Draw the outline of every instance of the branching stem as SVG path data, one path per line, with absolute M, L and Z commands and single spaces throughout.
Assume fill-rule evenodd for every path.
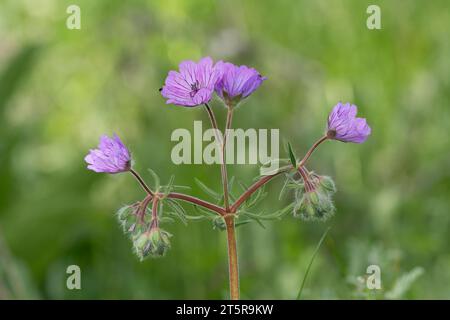
M 236 213 L 239 208 L 251 195 L 268 182 L 274 178 L 292 169 L 293 165 L 290 165 L 280 168 L 277 173 L 264 176 L 252 185 L 230 206 L 229 201 L 228 181 L 226 163 L 226 147 L 228 132 L 231 126 L 233 115 L 233 108 L 229 107 L 228 110 L 225 132 L 223 137 L 218 134 L 219 130 L 215 116 L 208 104 L 205 104 L 211 123 L 216 133 L 216 141 L 222 141 L 221 150 L 221 173 L 224 196 L 224 207 L 216 205 L 195 197 L 181 193 L 171 192 L 166 195 L 169 198 L 181 200 L 205 208 L 214 212 L 223 217 L 226 225 L 228 250 L 229 281 L 230 289 L 230 298 L 233 300 L 239 300 L 239 285 L 238 262 L 235 228 L 235 223 Z M 131 174 L 134 176 L 144 190 L 146 191 L 147 195 L 142 204 L 145 210 L 150 201 L 153 201 L 152 206 L 152 221 L 151 226 L 158 226 L 157 208 L 160 198 L 159 193 L 154 193 L 135 170 L 130 169 Z M 310 148 L 304 157 L 299 163 L 297 168 L 303 176 L 305 174 L 303 167 L 313 152 L 323 141 L 327 140 L 327 136 L 323 136 Z M 307 182 L 305 179 L 305 187 Z

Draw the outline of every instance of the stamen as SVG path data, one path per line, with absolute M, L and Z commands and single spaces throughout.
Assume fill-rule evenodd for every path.
M 199 87 L 200 85 L 197 79 L 196 82 L 193 84 L 191 84 L 191 88 L 192 92 L 191 90 L 190 95 L 191 98 L 195 96 L 200 89 Z

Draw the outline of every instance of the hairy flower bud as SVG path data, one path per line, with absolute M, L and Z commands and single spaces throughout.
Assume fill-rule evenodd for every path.
M 135 235 L 134 238 L 133 243 L 135 251 L 139 258 L 142 260 L 149 256 L 155 257 L 159 257 L 164 256 L 170 247 L 170 243 L 169 238 L 172 236 L 169 233 L 157 227 L 155 227 L 142 233 Z
M 217 216 L 219 217 L 214 218 L 212 222 L 213 222 L 213 228 L 216 229 L 216 228 L 223 231 L 224 230 L 226 229 L 226 225 L 224 220 L 221 216 Z
M 337 193 L 336 192 L 336 187 L 334 182 L 332 178 L 328 176 L 317 176 L 318 181 L 319 183 L 319 187 L 320 187 L 325 191 L 331 194 Z
M 318 220 L 325 221 L 335 213 L 335 208 L 330 197 L 331 196 L 320 188 L 312 191 L 304 192 L 301 198 L 297 203 L 294 208 L 294 217 L 299 217 L 305 220 Z

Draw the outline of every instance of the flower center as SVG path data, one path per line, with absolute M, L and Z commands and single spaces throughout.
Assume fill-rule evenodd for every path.
M 197 79 L 196 82 L 193 84 L 191 84 L 191 89 L 190 96 L 191 98 L 195 96 L 200 89 L 199 87 L 200 85 Z

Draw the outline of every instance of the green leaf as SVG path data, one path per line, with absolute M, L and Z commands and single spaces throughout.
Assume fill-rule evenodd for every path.
M 262 222 L 260 218 L 262 217 L 260 216 L 264 217 L 265 216 L 255 214 L 245 211 L 241 213 L 242 214 L 252 219 L 256 222 L 264 229 L 266 229 L 265 225 Z
M 264 199 L 267 195 L 266 191 L 265 193 L 264 191 L 265 187 L 263 186 L 255 193 L 246 201 L 246 206 L 247 208 L 251 208 L 255 206 L 258 202 Z
M 158 220 L 162 223 L 171 223 L 175 222 L 175 220 L 169 217 L 165 216 L 166 217 L 162 217 Z M 171 212 L 168 213 L 171 214 Z
M 245 225 L 251 222 L 250 220 L 245 220 L 241 221 L 235 222 L 235 227 L 239 227 L 240 226 Z
M 248 198 L 245 200 L 244 205 L 245 208 L 250 208 L 254 206 L 260 201 L 268 195 L 266 194 L 268 193 L 264 192 L 265 188 L 265 186 L 264 186 L 260 188 Z M 245 192 L 248 188 L 244 183 L 240 182 L 238 182 L 243 191 Z
M 191 188 L 190 186 L 176 185 L 172 185 L 172 190 L 190 190 Z
M 213 219 L 217 217 L 218 216 L 216 212 L 211 211 L 208 209 L 206 209 L 197 205 L 193 205 L 195 210 L 200 213 L 206 214 L 211 219 Z
M 187 225 L 186 214 L 186 212 L 184 208 L 179 204 L 175 201 L 171 199 L 166 199 L 166 201 L 165 201 L 173 211 L 174 212 L 169 212 L 173 215 L 179 218 L 179 219 L 183 224 Z
M 164 188 L 165 189 L 164 191 L 164 195 L 166 196 L 171 192 L 173 188 L 173 184 L 175 177 L 174 175 L 171 175 L 169 182 Z
M 148 170 L 151 175 L 153 179 L 154 185 L 154 189 L 157 190 L 160 188 L 160 179 L 159 177 L 152 169 L 148 168 Z
M 294 169 L 297 165 L 296 157 L 295 156 L 291 145 L 288 141 L 288 150 L 289 156 L 291 163 L 293 165 Z
M 291 181 L 292 178 L 290 174 L 286 174 L 286 179 L 280 191 L 279 195 L 278 200 L 281 200 L 285 193 L 288 187 L 288 185 Z
M 220 200 L 222 197 L 222 195 L 216 192 L 207 186 L 202 182 L 199 179 L 195 178 L 194 179 L 195 181 L 198 186 L 207 194 L 217 200 Z
M 274 212 L 270 214 L 262 214 L 264 213 L 257 214 L 247 211 L 244 209 L 240 209 L 239 212 L 248 217 L 252 219 L 257 219 L 261 221 L 279 220 L 280 219 L 286 214 L 290 212 L 291 212 L 292 208 L 294 205 L 294 203 L 292 203 L 280 210 Z
M 118 219 L 123 220 L 121 219 L 126 219 L 126 216 L 132 211 L 133 207 L 129 205 L 124 205 L 126 206 L 123 206 L 116 211 L 116 213 L 115 213 L 118 218 Z
M 185 217 L 187 218 L 185 219 L 194 220 L 209 219 L 211 218 L 206 216 L 201 215 L 197 216 L 187 215 Z
M 260 176 L 272 175 L 275 174 L 279 173 L 279 172 L 287 169 L 290 164 L 291 161 L 288 159 L 272 159 L 265 163 L 260 167 Z

